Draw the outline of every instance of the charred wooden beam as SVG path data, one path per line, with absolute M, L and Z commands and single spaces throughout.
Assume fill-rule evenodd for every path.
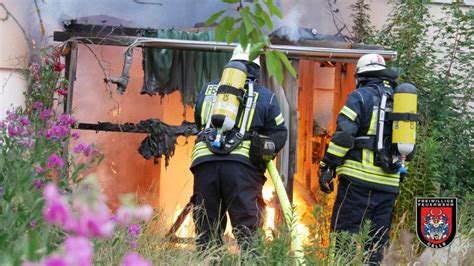
M 186 218 L 189 213 L 190 213 L 194 206 L 194 205 L 191 199 L 183 209 L 179 215 L 176 219 L 172 226 L 169 230 L 166 235 L 167 238 L 171 238 L 176 237 L 175 234 L 182 224 Z
M 64 106 L 64 109 L 65 113 L 71 114 L 72 111 L 73 101 L 74 84 L 76 79 L 77 66 L 78 56 L 78 43 L 76 42 L 72 42 L 70 46 L 68 47 L 69 51 L 67 56 L 66 59 L 66 75 L 68 79 L 68 89 L 66 97 L 65 95 L 66 103 Z
M 80 23 L 82 22 L 74 19 L 70 20 L 64 20 L 63 25 L 64 29 L 68 32 L 88 32 L 98 34 L 116 35 L 131 36 L 142 36 L 145 30 L 154 30 L 152 29 L 146 29 L 133 27 L 129 27 L 120 25 L 93 24 L 89 23 Z
M 63 42 L 72 40 L 76 39 L 81 42 L 87 44 L 105 45 L 116 46 L 128 46 L 132 44 L 138 37 L 134 36 L 118 35 L 108 35 L 102 34 L 95 32 L 85 32 L 55 31 L 53 35 L 54 41 Z
M 72 114 L 73 96 L 74 88 L 74 84 L 76 77 L 77 68 L 78 50 L 77 42 L 70 42 L 66 48 L 66 65 L 65 76 L 67 77 L 68 83 L 67 94 L 64 98 L 64 113 L 68 114 Z M 62 168 L 62 176 L 66 176 L 69 172 L 69 166 L 67 163 L 66 166 Z M 65 148 L 62 155 L 65 162 L 69 155 L 69 149 Z M 69 147 L 69 139 L 65 142 L 65 147 Z
M 113 132 L 136 133 L 153 133 L 151 129 L 143 124 L 144 121 L 137 124 L 131 123 L 119 124 L 115 124 L 108 122 L 98 122 L 97 124 L 87 123 L 80 123 L 74 127 L 75 129 L 86 130 L 93 130 L 97 132 L 100 131 Z M 196 135 L 198 131 L 194 123 L 186 121 L 183 121 L 180 126 L 170 126 L 175 136 L 185 136 Z

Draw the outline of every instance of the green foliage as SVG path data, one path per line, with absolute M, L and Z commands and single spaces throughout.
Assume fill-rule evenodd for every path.
M 71 162 L 62 160 L 67 158 L 65 150 L 71 137 L 71 125 L 73 121 L 69 115 L 60 116 L 52 109 L 55 92 L 66 83 L 61 77 L 61 72 L 64 68 L 59 61 L 59 54 L 52 55 L 49 49 L 44 55 L 47 63 L 32 63 L 27 73 L 31 93 L 26 96 L 26 107 L 8 111 L 6 119 L 0 122 L 0 265 L 18 265 L 24 260 L 37 260 L 55 249 L 63 237 L 63 233 L 54 229 L 44 222 L 42 214 L 44 203 L 42 196 L 42 190 L 45 183 L 56 179 L 58 184 L 63 190 L 69 190 L 78 176 L 80 171 L 97 162 L 98 156 L 77 164 L 72 161 L 74 155 L 70 154 Z M 53 154 L 66 166 L 69 162 L 70 179 L 65 178 L 68 174 L 62 166 L 51 164 L 49 159 Z
M 272 16 L 276 16 L 282 19 L 282 14 L 279 8 L 273 2 L 273 0 L 256 0 L 251 3 L 243 3 L 239 0 L 221 0 L 233 6 L 228 10 L 221 10 L 216 12 L 206 21 L 205 26 L 210 26 L 217 21 L 216 32 L 216 41 L 222 41 L 226 40 L 229 44 L 237 40 L 243 48 L 251 45 L 250 61 L 253 61 L 263 50 L 266 60 L 266 67 L 270 76 L 274 76 L 281 85 L 284 78 L 283 72 L 284 68 L 288 70 L 293 77 L 297 76 L 296 70 L 292 66 L 285 54 L 279 51 L 268 49 L 271 43 L 264 29 L 273 30 Z M 236 11 L 237 15 L 231 12 L 226 16 L 221 16 L 230 10 Z
M 263 231 L 259 231 L 253 243 L 253 249 L 237 252 L 237 247 L 235 241 L 229 238 L 225 245 L 221 247 L 210 247 L 200 252 L 196 251 L 192 241 L 184 240 L 180 242 L 165 237 L 164 230 L 158 228 L 165 228 L 163 221 L 160 216 L 143 226 L 143 231 L 137 242 L 138 246 L 133 250 L 158 265 L 164 264 L 175 265 L 267 265 L 294 265 L 294 257 L 289 248 L 290 236 L 288 228 L 282 224 L 278 229 L 273 231 L 271 239 L 266 238 Z M 336 233 L 331 236 L 333 240 L 338 239 L 338 248 L 324 246 L 319 242 L 314 241 L 304 247 L 306 265 L 328 265 L 348 263 L 352 265 L 357 265 L 367 261 L 370 251 L 366 251 L 363 247 L 371 242 L 370 231 L 370 224 L 366 223 L 359 234 L 352 237 L 348 232 Z M 96 240 L 94 244 L 96 250 L 94 260 L 95 265 L 118 265 L 123 255 L 130 251 L 129 243 L 130 237 L 125 229 L 121 228 L 116 231 L 113 238 Z
M 408 179 L 413 178 L 424 178 L 440 183 L 440 194 L 455 196 L 462 198 L 468 193 L 472 193 L 474 188 L 472 156 L 472 145 L 473 134 L 472 119 L 473 111 L 468 104 L 473 102 L 473 70 L 471 65 L 474 55 L 473 24 L 473 8 L 463 11 L 457 3 L 444 8 L 444 17 L 433 19 L 429 14 L 425 5 L 411 1 L 398 5 L 391 17 L 390 23 L 380 34 L 382 43 L 395 50 L 399 53 L 399 57 L 395 64 L 401 71 L 400 79 L 405 82 L 411 82 L 418 88 L 419 100 L 419 112 L 422 118 L 418 132 L 419 143 L 417 157 L 422 158 L 430 158 L 429 162 L 416 159 Z M 430 32 L 435 34 L 432 38 L 428 37 Z M 409 189 L 408 183 L 404 188 Z M 411 190 L 420 190 L 415 187 Z M 431 194 L 429 189 L 426 193 Z
M 310 244 L 306 246 L 305 251 L 306 253 L 305 260 L 308 265 L 342 265 L 346 264 L 351 265 L 358 265 L 367 264 L 370 257 L 371 251 L 367 248 L 373 240 L 370 228 L 370 221 L 366 221 L 358 234 L 352 234 L 346 231 L 330 233 L 330 245 L 328 246 L 321 245 L 318 241 L 312 240 Z
M 354 42 L 358 43 L 362 43 L 369 44 L 373 43 L 374 34 L 374 30 L 371 24 L 370 17 L 368 14 L 370 10 L 370 6 L 366 2 L 365 0 L 358 0 L 353 4 L 351 5 L 351 9 L 354 13 L 350 15 L 353 19 L 353 23 L 352 30 Z
M 397 228 L 393 233 L 397 234 L 403 228 L 415 232 L 415 198 L 427 196 L 455 196 L 461 199 L 472 196 L 474 190 L 473 129 L 473 82 L 474 76 L 472 64 L 474 58 L 473 21 L 473 7 L 462 7 L 458 2 L 443 7 L 443 17 L 434 18 L 430 15 L 426 1 L 406 1 L 395 5 L 384 27 L 374 38 L 375 43 L 398 52 L 398 58 L 391 66 L 398 68 L 400 73 L 400 81 L 413 83 L 418 88 L 418 112 L 422 118 L 417 128 L 417 149 L 415 158 L 409 167 L 409 174 L 401 186 L 401 193 L 395 208 L 395 224 Z M 366 30 L 368 21 L 362 21 L 364 7 L 363 1 L 359 1 L 355 16 L 356 34 L 361 39 L 369 39 L 374 36 Z
M 441 185 L 441 195 L 455 195 L 461 198 L 474 191 L 473 139 L 474 135 L 473 119 L 474 111 L 472 104 L 474 100 L 474 71 L 472 67 L 474 56 L 474 11 L 472 7 L 467 10 L 461 10 L 460 3 L 456 3 L 451 6 L 443 8 L 446 16 L 441 19 L 435 20 L 431 26 L 434 30 L 435 34 L 431 44 L 438 48 L 434 53 L 442 56 L 433 57 L 431 66 L 434 70 L 429 77 L 432 85 L 428 93 L 433 96 L 433 101 L 427 103 L 427 121 L 436 121 L 429 125 L 432 134 L 441 145 L 439 160 L 443 166 L 439 181 Z

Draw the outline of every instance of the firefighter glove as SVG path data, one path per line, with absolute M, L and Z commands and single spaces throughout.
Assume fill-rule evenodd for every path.
M 319 182 L 321 191 L 325 193 L 330 194 L 334 189 L 334 184 L 333 182 L 336 175 L 336 174 L 335 170 L 329 167 L 323 162 L 321 162 L 319 173 Z
M 253 131 L 251 139 L 251 144 L 249 153 L 250 159 L 254 164 L 260 167 L 265 167 L 266 163 L 274 158 L 276 155 L 274 142 L 267 136 L 261 135 Z

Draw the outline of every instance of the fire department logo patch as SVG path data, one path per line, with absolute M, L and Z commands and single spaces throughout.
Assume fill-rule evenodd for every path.
M 419 240 L 428 247 L 433 248 L 442 248 L 448 246 L 453 240 L 456 234 L 456 218 L 457 198 L 416 198 L 416 214 L 417 220 L 416 229 Z

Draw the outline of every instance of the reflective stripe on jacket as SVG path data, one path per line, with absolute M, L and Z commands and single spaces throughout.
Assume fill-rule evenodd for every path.
M 378 81 L 371 81 L 352 92 L 349 96 L 337 119 L 337 127 L 329 145 L 323 161 L 328 165 L 337 166 L 336 170 L 337 174 L 346 176 L 350 181 L 362 186 L 383 191 L 394 193 L 398 193 L 399 189 L 399 174 L 391 174 L 384 172 L 377 162 L 377 156 L 373 149 L 357 148 L 354 147 L 355 139 L 375 137 L 377 130 L 379 91 L 373 86 L 378 85 L 387 90 L 394 89 L 390 83 L 380 80 Z M 384 129 L 384 136 L 391 137 L 391 123 L 386 121 Z
M 284 119 L 274 93 L 259 84 L 255 84 L 254 89 L 254 99 L 250 111 L 248 121 L 246 125 L 246 132 L 256 131 L 260 134 L 270 136 L 275 133 L 284 131 L 286 133 L 287 130 L 284 124 Z M 203 141 L 197 141 L 193 149 L 191 168 L 201 163 L 208 161 L 225 160 L 238 161 L 251 166 L 255 167 L 251 162 L 249 156 L 250 144 L 250 140 L 244 140 L 238 147 L 228 154 L 224 155 L 215 154 L 211 152 Z M 199 94 L 195 109 L 195 123 L 199 128 L 204 129 L 212 111 L 213 99 L 217 89 L 218 80 L 205 85 Z M 242 127 L 243 112 L 244 108 L 241 107 L 237 119 L 236 128 Z M 277 147 L 278 150 L 283 147 Z

